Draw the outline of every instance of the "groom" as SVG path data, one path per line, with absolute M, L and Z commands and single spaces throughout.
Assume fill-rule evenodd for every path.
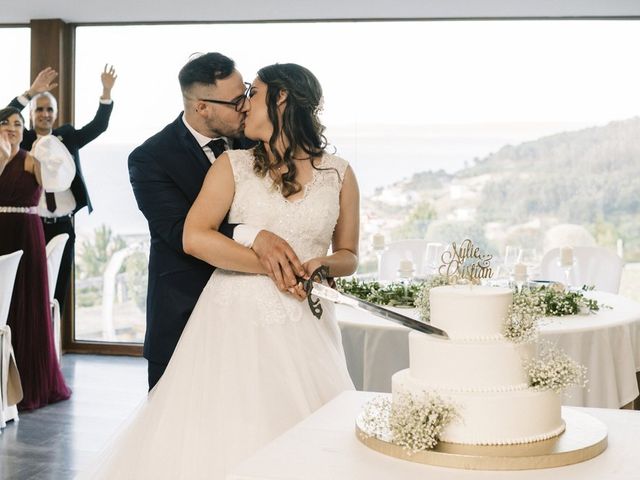
M 243 136 L 245 114 L 249 109 L 248 88 L 231 59 L 219 53 L 211 52 L 192 58 L 179 72 L 179 80 L 185 109 L 175 120 L 130 153 L 128 164 L 131 184 L 139 208 L 148 221 L 151 238 L 147 303 L 147 326 L 143 353 L 148 362 L 148 378 L 150 391 L 162 376 L 193 309 L 214 268 L 210 265 L 184 253 L 182 240 L 185 218 L 199 192 L 211 164 L 227 148 L 241 148 L 251 146 Z M 294 272 L 302 276 L 305 272 L 295 253 L 283 239 L 269 232 L 247 225 L 235 225 L 222 222 L 220 232 L 255 251 L 271 277 L 282 291 L 296 284 Z

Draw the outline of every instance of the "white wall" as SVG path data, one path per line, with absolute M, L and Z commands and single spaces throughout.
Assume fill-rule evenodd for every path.
M 493 18 L 512 17 L 617 17 L 640 16 L 640 0 L 277 0 L 188 0 L 184 1 L 166 0 L 30 0 L 19 2 L 12 0 L 0 0 L 0 24 L 28 23 L 30 19 L 60 18 L 71 23 L 152 22 L 283 20 L 310 19 L 447 18 L 489 17 Z

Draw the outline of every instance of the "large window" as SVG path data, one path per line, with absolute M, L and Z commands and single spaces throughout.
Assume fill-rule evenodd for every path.
M 106 62 L 115 64 L 119 76 L 113 92 L 115 106 L 109 130 L 81 151 L 84 172 L 96 211 L 89 217 L 84 210 L 77 218 L 78 244 L 76 256 L 76 331 L 79 339 L 141 341 L 144 333 L 144 306 L 148 241 L 146 222 L 137 209 L 128 180 L 127 155 L 137 145 L 177 117 L 182 108 L 176 73 L 194 51 L 220 51 L 235 59 L 246 80 L 251 81 L 259 67 L 276 62 L 297 62 L 310 68 L 319 78 L 325 91 L 324 120 L 329 141 L 354 166 L 362 191 L 362 274 L 373 269 L 376 261 L 370 247 L 372 234 L 383 233 L 389 240 L 416 238 L 445 242 L 469 236 L 498 255 L 510 244 L 543 250 L 545 233 L 558 224 L 578 224 L 600 244 L 620 249 L 629 263 L 640 260 L 640 210 L 639 206 L 640 104 L 640 66 L 634 60 L 640 39 L 639 21 L 418 21 L 414 22 L 368 22 L 88 27 L 77 28 L 76 87 L 76 123 L 80 125 L 93 117 L 100 92 L 99 74 Z
M 2 56 L 2 63 L 4 67 L 0 76 L 0 90 L 3 96 L 3 102 L 2 106 L 6 105 L 12 98 L 21 93 L 30 86 L 30 29 L 25 27 L 2 27 L 0 30 L 0 44 L 5 47 Z

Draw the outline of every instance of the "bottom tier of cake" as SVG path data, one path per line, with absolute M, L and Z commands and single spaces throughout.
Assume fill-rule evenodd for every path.
M 407 393 L 418 396 L 428 392 L 436 392 L 443 400 L 455 406 L 458 417 L 443 430 L 440 441 L 446 442 L 475 445 L 502 445 L 530 443 L 547 439 L 564 432 L 565 424 L 561 417 L 561 395 L 552 391 L 540 391 L 529 388 L 504 392 L 476 392 L 433 390 L 426 384 L 411 377 L 408 369 L 395 373 L 392 378 L 392 393 L 395 400 L 400 393 Z

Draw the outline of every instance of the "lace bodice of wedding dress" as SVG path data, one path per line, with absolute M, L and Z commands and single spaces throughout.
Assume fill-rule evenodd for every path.
M 235 195 L 229 214 L 229 223 L 240 223 L 268 230 L 288 241 L 302 262 L 312 258 L 325 255 L 330 245 L 332 236 L 339 214 L 339 195 L 347 164 L 342 158 L 326 153 L 317 165 L 319 170 L 314 170 L 312 180 L 304 188 L 304 194 L 300 199 L 288 201 L 274 185 L 270 176 L 258 177 L 253 170 L 254 155 L 251 150 L 236 150 L 228 152 L 233 169 L 236 188 Z

